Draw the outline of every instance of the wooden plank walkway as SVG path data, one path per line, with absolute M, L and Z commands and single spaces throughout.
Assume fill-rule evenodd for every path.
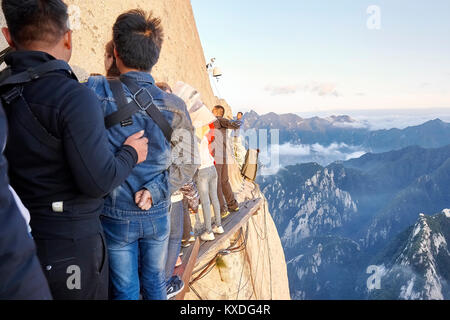
M 226 241 L 235 234 L 247 223 L 251 216 L 257 213 L 262 204 L 262 199 L 258 198 L 240 204 L 240 211 L 231 215 L 222 221 L 222 223 L 225 233 L 221 235 L 216 235 L 216 240 L 207 242 L 201 241 L 199 237 L 197 237 L 196 242 L 188 248 L 182 249 L 183 254 L 182 259 L 183 264 L 175 270 L 175 273 L 180 276 L 185 284 L 184 290 L 176 298 L 176 300 L 183 300 L 187 292 L 189 292 L 189 284 L 195 266 L 205 257 L 211 254 L 216 254 L 223 246 Z
M 176 300 L 184 300 L 185 295 L 189 290 L 189 284 L 192 273 L 196 263 L 200 246 L 200 238 L 197 238 L 194 244 L 182 251 L 183 252 L 182 261 L 182 265 L 175 269 L 175 274 L 179 276 L 183 281 L 185 285 L 184 289 L 181 293 L 176 296 Z
M 263 200 L 259 198 L 252 200 L 240 204 L 240 211 L 236 213 L 233 213 L 223 221 L 222 220 L 222 225 L 225 231 L 225 233 L 221 235 L 215 235 L 216 237 L 215 241 L 203 242 L 202 240 L 200 247 L 197 259 L 197 261 L 201 261 L 203 257 L 208 256 L 212 252 L 216 253 L 230 237 L 234 235 L 247 223 L 251 216 L 255 214 L 259 210 Z

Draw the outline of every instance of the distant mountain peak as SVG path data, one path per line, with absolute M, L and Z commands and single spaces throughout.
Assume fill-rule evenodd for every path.
M 393 264 L 382 278 L 384 282 L 390 283 L 390 289 L 384 292 L 390 295 L 398 295 L 397 298 L 408 300 L 416 299 L 439 300 L 448 299 L 449 292 L 448 285 L 448 264 L 450 257 L 448 246 L 450 239 L 450 235 L 448 230 L 449 224 L 444 210 L 442 213 L 431 216 L 420 214 L 419 219 L 411 230 L 409 237 L 402 245 L 403 248 Z
M 448 218 L 450 218 L 450 209 L 445 209 L 441 212 Z

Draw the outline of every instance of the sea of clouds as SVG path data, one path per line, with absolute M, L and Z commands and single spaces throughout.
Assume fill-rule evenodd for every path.
M 348 145 L 344 143 L 334 143 L 328 146 L 324 146 L 319 144 L 310 144 L 312 145 L 287 143 L 280 145 L 272 145 L 267 148 L 269 150 L 261 150 L 260 159 L 262 166 L 260 172 L 264 175 L 276 174 L 280 168 L 301 163 L 315 162 L 323 166 L 326 166 L 337 161 L 345 161 L 356 158 L 359 158 L 370 151 L 361 146 Z M 403 129 L 407 127 L 420 125 L 430 120 L 439 119 L 445 122 L 450 122 L 450 108 L 445 109 L 402 110 L 370 110 L 346 112 L 334 113 L 328 113 L 300 114 L 302 117 L 317 116 L 324 118 L 339 114 L 343 114 L 348 115 L 357 121 L 350 123 L 342 123 L 336 125 L 349 126 L 357 128 L 367 128 L 370 130 L 375 130 L 390 129 L 394 128 Z
M 275 174 L 281 168 L 289 165 L 293 165 L 303 163 L 315 162 L 323 166 L 326 166 L 337 161 L 344 161 L 360 157 L 369 152 L 360 146 L 353 146 L 342 143 L 333 143 L 327 147 L 320 144 L 304 145 L 297 145 L 289 143 L 280 145 L 271 145 L 267 150 L 263 150 L 260 155 L 260 160 L 262 165 L 261 174 L 266 175 Z

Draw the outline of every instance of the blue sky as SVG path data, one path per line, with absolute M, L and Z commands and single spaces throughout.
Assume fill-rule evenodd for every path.
M 218 1 L 191 0 L 206 58 L 215 57 L 224 74 L 217 86 L 220 96 L 226 99 L 235 110 L 255 110 L 260 113 L 274 112 L 283 113 L 307 113 L 322 112 L 341 113 L 349 110 L 443 108 L 450 109 L 450 0 L 444 0 L 284 0 L 239 0 Z M 366 10 L 373 5 L 378 6 L 380 14 L 379 18 Z M 380 29 L 369 29 L 367 23 L 369 19 L 380 25 Z

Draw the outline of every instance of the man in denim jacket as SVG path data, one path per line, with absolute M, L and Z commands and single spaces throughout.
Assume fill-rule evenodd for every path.
M 136 112 L 125 126 L 119 123 L 108 130 L 112 151 L 119 149 L 122 138 L 137 130 L 145 130 L 145 135 L 149 140 L 149 153 L 146 161 L 135 168 L 127 180 L 106 198 L 102 222 L 106 237 L 110 262 L 110 277 L 112 288 L 112 298 L 123 300 L 138 300 L 141 287 L 143 298 L 151 300 L 167 300 L 165 273 L 170 226 L 169 211 L 171 194 L 180 188 L 192 178 L 198 167 L 196 159 L 195 139 L 194 130 L 185 103 L 175 96 L 166 93 L 157 88 L 150 72 L 158 60 L 163 39 L 160 20 L 153 17 L 140 10 L 133 10 L 119 16 L 113 28 L 116 62 L 122 76 L 132 79 L 139 87 L 144 88 L 152 95 L 155 104 L 174 130 L 171 143 L 168 142 L 161 129 L 145 111 Z M 95 91 L 102 104 L 105 117 L 115 112 L 118 108 L 107 80 L 103 77 L 91 77 L 86 85 Z M 132 94 L 124 84 L 123 86 L 127 100 L 131 101 Z

